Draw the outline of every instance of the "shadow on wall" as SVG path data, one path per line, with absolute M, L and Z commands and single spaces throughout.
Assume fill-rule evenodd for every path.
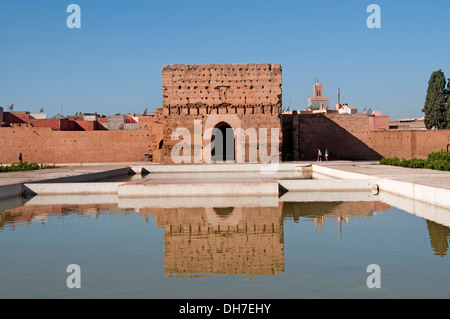
M 329 160 L 378 160 L 382 158 L 380 154 L 366 144 L 363 140 L 370 140 L 369 134 L 368 120 L 367 116 L 349 117 L 344 115 L 336 117 L 328 117 L 322 114 L 311 114 L 305 115 L 298 116 L 298 127 L 292 126 L 292 132 L 298 130 L 298 145 L 296 150 L 295 138 L 287 137 L 285 141 L 291 144 L 291 154 L 297 154 L 298 160 L 316 160 L 319 148 L 324 155 L 326 148 L 329 153 Z M 296 155 L 292 157 L 295 160 Z

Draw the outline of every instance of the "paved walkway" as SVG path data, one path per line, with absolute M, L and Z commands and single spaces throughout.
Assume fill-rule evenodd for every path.
M 349 172 L 367 175 L 382 178 L 423 185 L 441 188 L 450 189 L 450 172 L 427 169 L 417 169 L 398 167 L 394 166 L 380 165 L 376 162 L 363 162 L 341 161 L 331 161 L 329 162 L 312 162 L 312 164 L 323 166 Z
M 372 176 L 382 178 L 387 178 L 395 180 L 437 187 L 450 189 L 450 172 L 441 171 L 426 169 L 416 169 L 397 167 L 393 166 L 379 165 L 378 162 L 366 161 L 341 161 L 319 162 L 312 161 L 306 162 L 289 162 L 286 164 L 312 164 L 337 169 L 344 171 Z M 139 166 L 160 165 L 162 164 L 153 164 L 150 162 L 125 162 L 123 163 L 96 163 L 79 165 L 69 164 L 57 164 L 60 168 L 20 172 L 14 172 L 0 173 L 0 186 L 21 183 L 26 183 L 57 178 L 74 176 L 95 173 L 132 166 Z
M 40 182 L 89 182 L 100 179 L 109 178 L 127 173 L 129 169 L 128 165 L 107 164 L 109 165 L 91 165 L 59 167 L 57 168 L 17 172 L 4 172 L 0 173 L 0 200 L 20 196 L 23 192 L 23 185 L 27 183 Z
M 0 198 L 5 198 L 16 193 L 20 193 L 18 186 L 27 183 L 52 180 L 58 179 L 58 182 L 88 182 L 102 178 L 112 177 L 116 170 L 116 173 L 124 174 L 129 167 L 160 165 L 147 162 L 135 162 L 131 163 L 99 163 L 76 165 L 61 164 L 59 168 L 33 171 L 20 172 L 0 173 Z M 409 183 L 408 185 L 420 185 L 434 187 L 434 192 L 422 196 L 437 196 L 440 201 L 443 196 L 448 198 L 447 194 L 450 189 L 450 172 L 438 171 L 426 169 L 414 169 L 390 166 L 379 165 L 378 162 L 362 161 L 357 162 L 345 161 L 314 162 L 287 162 L 284 169 L 289 169 L 294 165 L 314 164 L 325 169 L 335 169 L 340 171 L 354 173 L 392 181 Z M 423 189 L 412 189 L 406 196 L 414 198 L 423 194 Z M 394 189 L 400 187 L 407 189 L 407 184 L 392 184 L 383 186 L 386 188 Z M 446 192 L 436 192 L 436 188 Z M 448 200 L 443 204 L 448 206 L 447 202 Z M 413 191 L 416 195 L 411 195 Z
M 112 170 L 127 168 L 130 166 L 126 164 L 115 164 L 107 164 L 67 166 L 49 169 L 43 169 L 30 171 L 8 172 L 4 172 L 0 173 L 0 186 L 22 183 L 26 183 L 61 178 L 78 176 L 95 173 L 99 173 Z

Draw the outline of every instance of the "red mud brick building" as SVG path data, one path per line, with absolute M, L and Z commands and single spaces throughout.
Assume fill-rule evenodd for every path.
M 162 68 L 162 108 L 156 109 L 154 116 L 128 115 L 115 118 L 98 117 L 96 121 L 88 121 L 82 117 L 59 117 L 51 119 L 35 118 L 28 112 L 3 112 L 2 126 L 0 130 L 0 164 L 17 162 L 18 154 L 22 152 L 24 161 L 42 163 L 130 162 L 150 158 L 150 153 L 154 162 L 173 163 L 174 147 L 186 137 L 190 152 L 188 160 L 192 163 L 203 163 L 208 152 L 208 145 L 219 141 L 205 139 L 205 132 L 213 130 L 250 132 L 255 129 L 256 139 L 244 134 L 244 140 L 226 134 L 223 143 L 224 154 L 209 154 L 212 159 L 238 162 L 241 158 L 235 150 L 243 146 L 244 162 L 261 162 L 262 146 L 266 146 L 267 155 L 277 156 L 286 161 L 316 160 L 317 148 L 329 150 L 331 160 L 377 160 L 383 157 L 424 158 L 433 151 L 450 149 L 450 130 L 427 130 L 389 129 L 389 117 L 366 114 L 349 114 L 302 112 L 297 111 L 282 113 L 282 70 L 280 64 L 248 63 L 239 64 L 167 65 Z M 181 127 L 190 135 L 172 138 Z M 315 98 L 324 98 L 320 86 L 315 86 Z M 272 154 L 272 146 L 277 146 L 282 154 Z M 271 137 L 271 129 L 280 132 L 277 136 Z M 265 129 L 267 133 L 267 140 L 260 133 Z M 194 155 L 203 150 L 200 159 Z M 228 144 L 234 145 L 234 151 L 229 149 Z
M 197 162 L 194 157 L 195 151 L 204 150 L 210 140 L 201 138 L 195 140 L 195 123 L 201 123 L 200 135 L 210 129 L 217 129 L 224 132 L 223 160 L 236 161 L 237 152 L 225 146 L 234 136 L 226 134 L 226 129 L 241 130 L 255 129 L 258 134 L 261 129 L 268 129 L 267 148 L 269 153 L 273 143 L 280 149 L 281 139 L 282 71 L 280 64 L 254 63 L 242 64 L 175 65 L 167 65 L 162 68 L 163 104 L 162 109 L 158 109 L 155 114 L 154 125 L 163 127 L 163 133 L 153 151 L 161 161 L 172 164 L 172 149 L 180 140 L 171 138 L 175 128 L 186 128 L 191 134 L 191 144 L 192 163 Z M 260 161 L 258 150 L 260 143 L 260 134 L 256 140 L 245 138 L 245 161 L 250 162 L 250 154 L 258 153 L 257 161 Z M 279 133 L 278 138 L 271 139 L 271 129 L 277 129 Z M 230 142 L 234 145 L 236 150 L 239 146 L 237 139 Z M 199 161 L 204 162 L 203 158 Z

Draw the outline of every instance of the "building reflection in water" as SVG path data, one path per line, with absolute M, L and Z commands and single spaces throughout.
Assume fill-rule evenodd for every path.
M 151 207 L 146 203 L 139 207 L 115 203 L 105 204 L 82 204 L 59 205 L 50 203 L 37 205 L 29 203 L 9 207 L 1 206 L 0 215 L 0 230 L 7 228 L 13 231 L 16 226 L 37 222 L 45 225 L 49 217 L 63 218 L 67 215 L 74 215 L 95 217 L 101 214 L 130 214 L 139 213 L 147 219 L 154 216 L 157 225 L 164 229 L 164 271 L 168 277 L 200 276 L 206 274 L 237 274 L 253 276 L 260 275 L 274 275 L 283 273 L 285 268 L 284 249 L 284 221 L 289 220 L 296 222 L 302 219 L 313 220 L 316 228 L 321 231 L 328 220 L 335 219 L 339 225 L 361 218 L 370 218 L 379 213 L 390 210 L 390 206 L 381 202 L 373 201 L 343 202 L 281 202 L 277 200 L 261 208 L 256 205 L 232 206 L 221 205 L 214 207 L 196 207 L 192 205 L 185 207 L 175 207 L 167 208 L 167 204 Z M 442 257 L 447 254 L 450 231 L 449 227 L 427 219 L 426 223 L 432 249 L 434 254 Z M 231 199 L 228 203 L 235 203 Z
M 284 242 L 282 212 L 282 205 L 274 207 L 217 207 L 195 208 L 151 208 L 140 210 L 143 214 L 147 213 L 154 214 L 157 224 L 164 227 L 164 267 L 166 275 L 181 275 L 205 273 L 212 274 L 272 275 L 284 272 Z
M 343 223 L 348 223 L 352 220 L 362 218 L 369 218 L 385 211 L 389 211 L 391 206 L 382 202 L 372 201 L 356 201 L 352 202 L 284 202 L 283 215 L 284 219 L 290 219 L 297 223 L 302 218 L 313 220 L 318 231 L 322 231 L 327 219 L 334 219 L 339 223 L 339 227 Z M 342 228 L 340 227 L 340 234 L 342 239 Z
M 317 229 L 321 230 L 327 219 L 333 218 L 340 222 L 346 222 L 358 218 L 371 218 L 375 213 L 390 209 L 389 205 L 379 202 L 279 202 L 278 206 L 270 207 L 172 208 L 147 208 L 139 210 L 141 214 L 151 214 L 155 216 L 157 224 L 164 228 L 164 244 L 165 254 L 164 263 L 165 271 L 168 276 L 184 276 L 196 274 L 231 274 L 254 275 L 274 275 L 284 272 L 284 233 L 283 229 L 284 219 L 292 219 L 297 222 L 300 218 L 314 219 Z
M 5 228 L 13 230 L 19 226 L 25 226 L 32 223 L 39 223 L 43 225 L 47 222 L 50 217 L 63 218 L 64 216 L 75 215 L 82 217 L 96 217 L 101 214 L 130 214 L 135 212 L 132 210 L 119 209 L 116 202 L 109 204 L 99 204 L 69 205 L 28 205 L 7 209 L 0 211 L 0 229 Z

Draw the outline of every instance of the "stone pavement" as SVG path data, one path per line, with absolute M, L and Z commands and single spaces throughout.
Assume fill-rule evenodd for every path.
M 368 178 L 373 178 L 377 179 L 373 189 L 375 193 L 381 192 L 394 194 L 417 201 L 445 208 L 450 210 L 450 172 L 425 169 L 415 169 L 391 166 L 386 166 L 373 162 L 348 162 L 340 161 L 338 162 L 322 162 L 313 164 L 313 172 L 317 173 L 324 174 L 338 178 L 354 180 Z
M 0 173 L 0 199 L 5 199 L 21 195 L 23 184 L 27 183 L 42 182 L 88 182 L 100 179 L 123 175 L 129 171 L 129 165 L 109 164 L 101 164 L 99 165 L 90 165 L 66 166 L 55 168 L 30 171 L 12 172 L 4 172 Z
M 361 161 L 357 162 L 353 161 L 330 161 L 328 162 L 311 162 L 312 164 L 331 168 L 353 173 L 362 174 L 374 177 L 387 179 L 416 184 L 441 188 L 450 189 L 450 172 L 427 169 L 417 169 L 383 165 L 378 164 L 378 162 L 370 161 Z
M 129 165 L 125 164 L 100 164 L 98 165 L 84 165 L 59 167 L 51 169 L 43 169 L 30 171 L 10 172 L 4 172 L 0 173 L 0 186 L 1 186 L 19 183 L 27 183 L 39 181 L 58 179 L 83 175 L 92 174 L 115 170 L 128 169 Z

